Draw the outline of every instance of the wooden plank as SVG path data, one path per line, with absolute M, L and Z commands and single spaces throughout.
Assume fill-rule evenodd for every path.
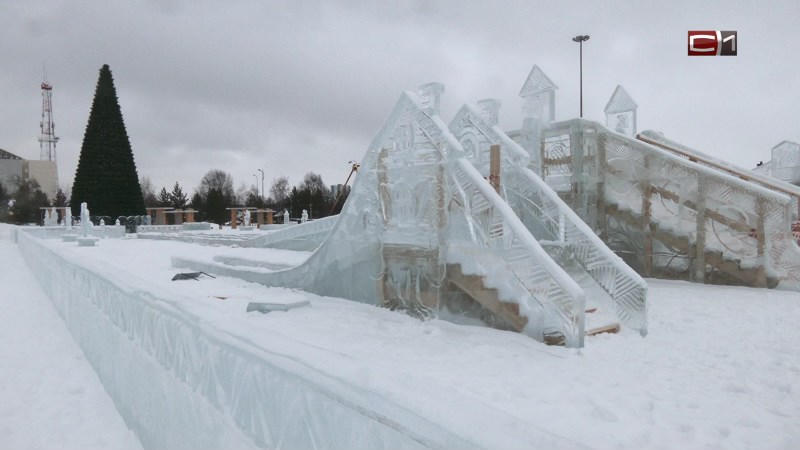
M 592 336 L 603 333 L 611 333 L 615 334 L 620 331 L 620 327 L 619 323 L 614 323 L 594 328 L 589 330 L 585 332 L 585 336 Z
M 482 306 L 490 311 L 500 318 L 516 331 L 522 331 L 527 324 L 528 319 L 519 315 L 519 306 L 515 304 L 503 302 L 499 300 L 496 289 L 485 288 L 483 277 L 476 275 L 464 275 L 459 264 L 447 264 L 447 275 L 448 279 L 453 285 L 472 298 Z
M 490 172 L 489 179 L 490 183 L 494 188 L 497 193 L 500 193 L 500 178 L 501 162 L 500 145 L 495 144 L 490 146 Z

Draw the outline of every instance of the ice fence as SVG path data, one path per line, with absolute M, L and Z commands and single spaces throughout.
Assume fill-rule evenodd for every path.
M 365 389 L 328 376 L 284 354 L 256 347 L 247 340 L 229 334 L 183 309 L 167 298 L 160 298 L 137 288 L 138 279 L 116 274 L 101 265 L 80 264 L 26 232 L 18 232 L 18 244 L 25 259 L 94 369 L 128 426 L 135 432 L 145 448 L 205 449 L 226 448 L 477 448 L 482 446 L 461 437 Z M 542 435 L 542 445 L 566 448 L 556 436 Z

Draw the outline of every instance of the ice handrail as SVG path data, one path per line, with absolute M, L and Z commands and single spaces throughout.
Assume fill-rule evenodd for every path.
M 531 234 L 512 209 L 472 165 L 466 158 L 456 158 L 450 168 L 459 185 L 471 188 L 472 193 L 477 193 L 487 201 L 495 212 L 499 214 L 504 226 L 512 232 L 514 237 L 511 246 L 524 250 L 530 258 L 530 266 L 525 267 L 531 269 L 538 265 L 556 286 L 557 295 L 544 298 L 536 290 L 538 280 L 533 276 L 527 276 L 517 268 L 512 259 L 512 252 L 506 252 L 500 256 L 535 301 L 541 305 L 546 312 L 551 313 L 556 312 L 566 323 L 567 327 L 564 331 L 568 346 L 583 347 L 585 294 L 578 284 L 551 258 Z M 551 302 L 554 296 L 557 302 Z

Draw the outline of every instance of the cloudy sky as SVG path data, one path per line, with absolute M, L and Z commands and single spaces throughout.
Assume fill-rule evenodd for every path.
M 413 1 L 109 0 L 0 1 L 0 147 L 28 159 L 37 159 L 43 62 L 53 89 L 60 180 L 63 187 L 71 186 L 100 66 L 110 64 L 140 176 L 149 176 L 158 188 L 178 182 L 191 193 L 205 172 L 214 167 L 229 172 L 237 183 L 255 184 L 256 168 L 265 170 L 267 191 L 273 178 L 284 175 L 295 185 L 308 170 L 321 173 L 327 184 L 342 183 L 349 172 L 348 160 L 360 158 L 402 91 L 433 80 L 446 84 L 441 113 L 446 123 L 463 103 L 491 97 L 502 100 L 501 126 L 511 130 L 520 126 L 521 102 L 517 92 L 535 63 L 557 84 L 556 117 L 560 120 L 578 116 L 578 46 L 570 38 L 580 33 L 592 36 L 584 47 L 584 117 L 603 121 L 603 109 L 616 84 L 622 84 L 639 105 L 638 129 L 655 129 L 680 142 L 747 168 L 770 158 L 769 149 L 784 139 L 800 141 L 800 40 L 796 27 L 800 20 L 800 1 L 576 1 Z M 738 30 L 739 55 L 735 57 L 687 57 L 687 30 Z

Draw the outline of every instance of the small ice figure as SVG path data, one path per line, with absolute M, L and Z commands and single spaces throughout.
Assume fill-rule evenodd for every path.
M 90 213 L 86 202 L 81 202 L 81 227 L 82 237 L 88 237 L 90 220 Z
M 249 210 L 245 210 L 244 217 L 244 225 L 245 227 L 249 227 L 251 223 L 251 214 Z
M 307 210 L 303 209 L 301 217 L 301 223 L 304 223 L 308 221 L 308 215 Z
M 104 219 L 101 219 L 100 221 L 100 225 L 101 227 L 105 227 L 105 223 Z
M 121 224 L 119 219 L 120 218 L 116 219 L 115 224 L 115 226 L 120 226 Z
M 55 208 L 45 209 L 45 213 L 44 224 L 46 226 L 53 226 L 56 224 L 57 218 L 57 213 L 55 213 Z
M 289 224 L 290 219 L 288 211 L 288 209 L 287 208 L 284 212 L 283 217 L 284 224 Z

